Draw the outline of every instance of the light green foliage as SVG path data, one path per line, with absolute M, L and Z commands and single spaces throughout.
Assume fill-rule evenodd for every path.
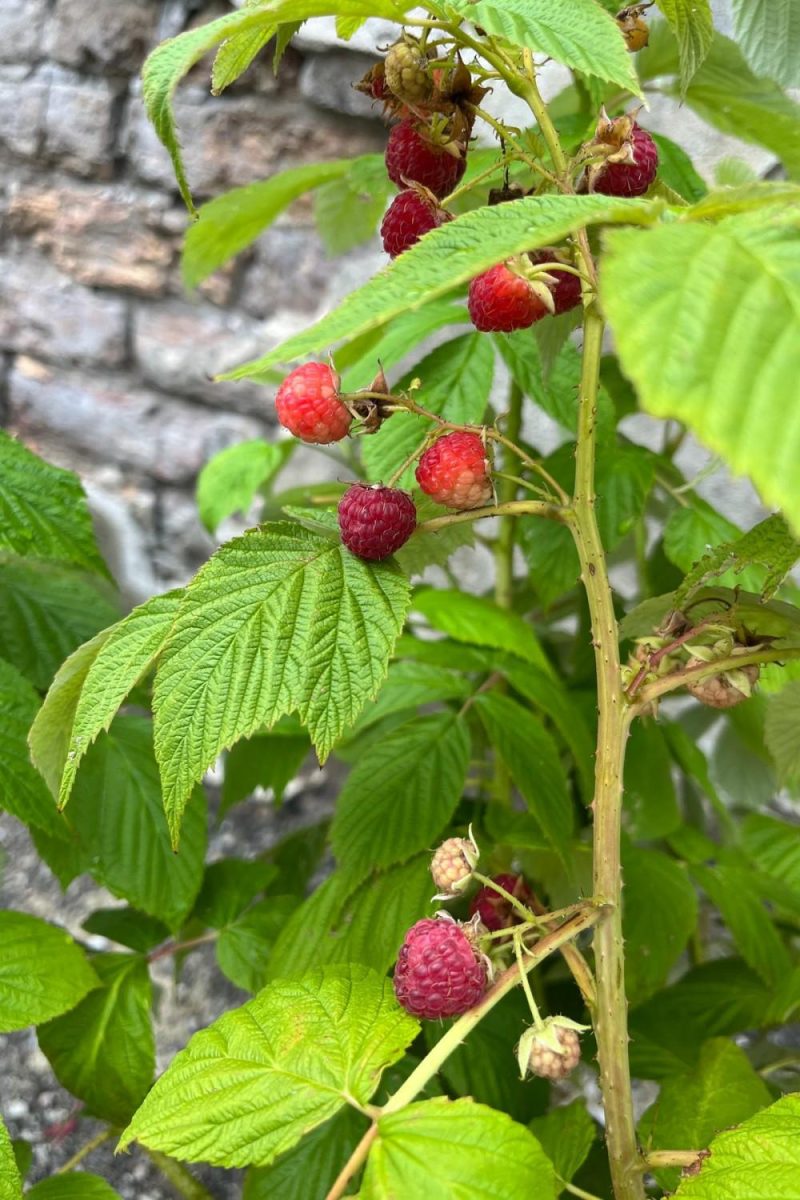
M 628 995 L 634 1003 L 643 1000 L 664 984 L 670 969 L 683 951 L 697 921 L 697 903 L 694 889 L 686 871 L 681 865 L 659 850 L 627 848 L 623 853 L 623 870 L 625 886 L 623 926 L 626 942 L 626 982 Z
M 408 605 L 408 583 L 392 563 L 365 564 L 331 540 L 289 524 L 269 525 L 226 544 L 205 566 L 186 590 L 157 670 L 154 695 L 156 753 L 161 771 L 165 807 L 173 839 L 177 838 L 181 814 L 189 791 L 220 751 L 291 711 L 298 712 L 322 758 L 379 687 Z
M 708 54 L 713 38 L 713 19 L 709 0 L 658 0 L 659 7 L 668 21 L 679 44 L 681 87 L 684 93 L 688 85 Z
M 228 1013 L 192 1038 L 155 1085 L 121 1137 L 120 1149 L 134 1140 L 183 1160 L 199 1158 L 226 1166 L 266 1165 L 336 1113 L 350 1096 L 362 1105 L 368 1102 L 379 1082 L 382 1071 L 400 1058 L 418 1029 L 417 1023 L 400 1009 L 392 995 L 390 983 L 368 970 L 356 967 L 318 970 L 297 981 L 275 981 L 244 1007 Z
M 432 628 L 447 634 L 456 641 L 508 651 L 549 674 L 551 669 L 531 626 L 514 612 L 502 610 L 491 601 L 468 593 L 445 589 L 438 590 L 426 589 L 415 593 L 412 610 L 423 615 Z
M 93 957 L 92 964 L 102 986 L 94 989 L 71 1011 L 40 1026 L 37 1032 L 40 1047 L 49 1060 L 60 1083 L 87 1105 L 89 1111 L 117 1125 L 125 1125 L 152 1085 L 155 1066 L 155 1044 L 150 1015 L 152 992 L 147 962 L 139 956 L 127 954 L 104 954 Z
M 0 1200 L 22 1200 L 22 1185 L 14 1154 L 13 1148 L 5 1125 L 0 1119 Z
M 244 1187 L 243 1200 L 273 1200 L 277 1195 L 283 1200 L 324 1200 L 350 1153 L 368 1127 L 367 1119 L 348 1106 L 303 1138 L 294 1148 L 283 1155 L 270 1167 L 252 1169 L 248 1174 Z
M 708 189 L 703 179 L 698 173 L 686 151 L 674 141 L 664 135 L 650 132 L 659 152 L 658 180 L 664 183 L 688 202 L 697 202 L 707 195 Z
M 235 513 L 247 514 L 258 492 L 287 463 L 296 443 L 291 440 L 272 444 L 259 438 L 226 448 L 216 455 L 203 467 L 198 478 L 196 496 L 199 514 L 209 532 L 214 533 L 221 522 Z
M 371 1151 L 361 1191 L 361 1200 L 388 1200 L 393 1196 L 425 1195 L 428 1200 L 453 1200 L 468 1197 L 472 1200 L 553 1200 L 555 1193 L 553 1168 L 533 1134 L 504 1114 L 464 1098 L 456 1102 L 438 1098 L 411 1105 L 401 1111 L 378 1119 L 379 1136 Z
M 779 1195 L 782 1200 L 797 1200 L 800 1195 L 800 1097 L 786 1096 L 746 1121 L 737 1129 L 722 1132 L 711 1144 L 711 1156 L 697 1177 L 681 1179 L 676 1194 L 679 1200 L 771 1200 Z
M 98 979 L 81 950 L 65 931 L 27 914 L 5 911 L 0 913 L 0 1030 L 8 1032 L 47 1020 L 74 1006 L 98 983 Z
M 0 431 L 0 548 L 19 555 L 68 564 L 107 576 L 107 570 L 97 548 L 84 492 L 76 475 L 45 462 L 4 431 Z
M 314 218 L 327 252 L 331 257 L 342 254 L 366 241 L 376 232 L 389 196 L 393 193 L 393 186 L 388 178 L 383 157 L 379 155 L 365 155 L 352 161 L 346 173 L 319 187 L 314 196 Z
M 401 862 L 434 843 L 452 815 L 463 790 L 469 758 L 470 741 L 466 723 L 452 712 L 419 717 L 401 726 L 363 752 L 340 793 L 331 833 L 333 850 L 350 883 L 361 882 L 372 870 Z
M 721 913 L 743 958 L 768 984 L 776 985 L 790 973 L 791 963 L 788 953 L 763 904 L 757 884 L 748 870 L 728 865 L 718 865 L 713 868 L 694 866 L 691 873 Z
M 588 1157 L 597 1136 L 597 1130 L 582 1101 L 576 1100 L 569 1104 L 552 1109 L 548 1113 L 529 1122 L 529 1127 L 552 1162 L 559 1179 L 569 1183 Z
M 74 1171 L 61 1175 L 54 1175 L 38 1183 L 25 1194 L 33 1200 L 121 1200 L 119 1193 L 115 1190 L 100 1176 L 83 1171 Z
M 212 93 L 218 95 L 244 73 L 258 54 L 267 44 L 273 36 L 274 28 L 270 22 L 261 28 L 249 29 L 225 39 L 216 52 L 211 72 Z M 244 0 L 240 7 L 246 9 L 255 9 L 263 4 L 263 0 Z M 293 23 L 291 27 L 293 33 L 300 23 Z M 282 27 L 278 26 L 279 37 Z
M 747 815 L 740 829 L 740 845 L 757 870 L 772 880 L 777 880 L 800 898 L 800 839 L 795 825 L 763 814 L 753 814 Z
M 756 73 L 774 79 L 788 87 L 800 85 L 800 73 L 798 69 L 800 58 L 800 9 L 794 0 L 732 0 L 731 4 L 737 40 L 749 63 Z
M 669 557 L 688 574 L 676 594 L 675 603 L 679 608 L 696 588 L 715 578 L 755 590 L 762 582 L 761 593 L 767 600 L 773 595 L 800 556 L 800 543 L 792 536 L 781 514 L 773 514 L 743 535 L 733 526 L 707 505 L 695 502 L 694 508 L 676 510 L 665 529 L 665 549 Z M 698 556 L 705 535 L 705 545 L 713 547 L 705 555 Z
M 784 423 L 785 401 L 800 373 L 800 240 L 797 236 L 797 219 L 787 210 L 770 215 L 731 217 L 717 225 L 668 225 L 641 235 L 632 231 L 609 233 L 602 268 L 603 301 L 616 335 L 621 363 L 637 387 L 643 407 L 655 416 L 680 418 L 713 450 L 724 455 L 735 471 L 749 474 L 767 501 L 783 507 L 790 522 L 800 528 L 800 489 L 794 464 L 798 450 L 791 428 Z M 697 350 L 690 357 L 679 351 L 689 338 Z
M 0 807 L 26 823 L 35 825 L 56 836 L 66 836 L 66 830 L 43 780 L 30 762 L 27 743 L 27 733 L 39 708 L 39 699 L 32 685 L 11 665 L 0 660 L 0 760 L 3 766 L 0 776 Z
M 268 962 L 272 948 L 298 903 L 297 898 L 288 896 L 269 896 L 271 897 L 254 905 L 243 912 L 222 929 L 216 943 L 216 956 L 219 967 L 226 976 L 239 987 L 256 994 L 266 983 L 269 976 Z

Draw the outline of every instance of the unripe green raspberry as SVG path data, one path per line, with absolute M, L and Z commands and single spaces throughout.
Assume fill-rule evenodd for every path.
M 385 60 L 385 79 L 390 90 L 399 99 L 411 104 L 417 104 L 424 101 L 430 96 L 432 89 L 432 80 L 428 71 L 428 59 L 416 43 L 405 41 L 400 41 L 390 48 Z

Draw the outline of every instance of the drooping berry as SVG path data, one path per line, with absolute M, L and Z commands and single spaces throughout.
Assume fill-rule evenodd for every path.
M 581 1053 L 579 1030 L 585 1028 L 563 1017 L 551 1017 L 546 1019 L 540 1029 L 531 1028 L 524 1033 L 518 1045 L 517 1052 L 520 1071 L 523 1077 L 528 1073 L 553 1081 L 564 1079 L 573 1071 L 580 1061 Z
M 468 839 L 455 837 L 446 839 L 435 851 L 431 864 L 431 874 L 438 893 L 437 899 L 444 899 L 456 896 L 462 892 L 472 877 L 472 872 L 479 858 L 479 850 L 471 835 Z
M 757 664 L 749 664 L 735 670 L 708 677 L 698 681 L 691 681 L 686 684 L 687 690 L 698 700 L 707 706 L 717 709 L 726 709 L 734 707 L 745 701 L 750 696 L 752 687 L 759 679 L 760 669 Z M 702 666 L 701 659 L 692 658 L 687 663 L 687 668 Z
M 634 162 L 606 162 L 595 176 L 592 189 L 594 192 L 617 197 L 635 197 L 644 194 L 649 188 L 656 176 L 659 157 L 656 143 L 648 132 L 634 123 L 630 135 L 630 144 Z
M 555 283 L 550 286 L 553 297 L 555 315 L 562 314 L 578 306 L 582 298 L 580 277 L 565 270 L 551 268 L 546 272 L 555 279 Z M 556 254 L 548 250 L 541 250 L 530 254 L 531 261 L 535 264 L 548 262 L 559 261 Z
M 343 543 L 354 555 L 367 560 L 381 560 L 396 552 L 410 537 L 416 526 L 416 510 L 413 500 L 406 492 L 393 488 L 358 483 L 351 486 L 343 495 L 338 506 L 338 522 Z
M 450 919 L 425 918 L 419 921 L 408 931 L 400 951 L 394 975 L 394 989 L 399 1003 L 412 1015 L 430 1020 L 461 1015 L 480 1001 L 487 987 L 488 969 L 486 961 L 474 945 L 464 926 Z
M 400 188 L 407 187 L 410 182 L 416 182 L 426 187 L 437 197 L 441 199 L 453 190 L 462 177 L 466 168 L 466 162 L 463 156 L 457 157 L 423 137 L 412 120 L 408 119 L 402 121 L 391 130 L 386 150 L 386 165 L 389 178 Z
M 352 420 L 352 416 L 339 398 L 339 379 L 331 367 L 323 363 L 309 363 L 297 368 L 288 375 L 279 388 L 275 400 L 276 410 L 279 422 L 294 435 L 307 443 L 328 444 L 341 440 L 348 433 Z
M 431 194 L 426 195 L 424 190 L 415 188 L 401 191 L 395 198 L 385 214 L 381 227 L 381 235 L 385 251 L 393 258 L 397 256 L 414 244 L 426 233 L 452 219 L 451 215 L 438 205 L 435 197 Z
M 390 90 L 397 98 L 408 104 L 418 104 L 426 99 L 432 91 L 433 83 L 428 68 L 429 61 L 425 53 L 418 44 L 412 40 L 403 40 L 390 47 L 384 62 L 385 80 Z
M 493 492 L 485 446 L 479 434 L 465 431 L 449 433 L 440 438 L 423 453 L 416 470 L 416 478 L 420 488 L 436 502 L 453 509 L 466 510 L 490 503 Z
M 498 264 L 474 279 L 469 287 L 468 306 L 471 319 L 477 329 L 486 332 L 508 332 L 529 327 L 549 313 L 548 307 L 529 282 L 514 272 L 505 264 Z
M 497 891 L 487 885 L 480 889 L 472 899 L 469 910 L 470 916 L 479 915 L 482 924 L 491 932 L 496 932 L 522 922 L 522 916 L 516 912 L 508 900 Z M 508 873 L 492 876 L 492 880 L 524 905 L 529 906 L 534 896 L 523 876 Z

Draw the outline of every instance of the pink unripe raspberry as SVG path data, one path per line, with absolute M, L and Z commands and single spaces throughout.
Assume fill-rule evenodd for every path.
M 455 157 L 447 151 L 425 139 L 411 120 L 405 119 L 391 129 L 387 146 L 385 160 L 389 178 L 400 188 L 405 188 L 412 180 L 426 187 L 439 199 L 453 191 L 467 169 L 464 157 Z
M 517 1056 L 522 1077 L 528 1073 L 554 1081 L 566 1078 L 578 1065 L 581 1055 L 579 1031 L 585 1028 L 566 1018 L 557 1016 L 547 1018 L 538 1029 L 532 1026 L 522 1035 L 517 1048 Z
M 470 881 L 473 870 L 479 858 L 478 848 L 474 840 L 454 837 L 446 840 L 436 850 L 431 863 L 431 874 L 438 893 L 438 898 L 443 899 L 455 896 L 461 893 Z
M 423 453 L 416 470 L 416 478 L 421 490 L 438 503 L 457 510 L 466 510 L 490 503 L 493 492 L 485 446 L 479 434 L 465 431 L 451 433 L 441 437 Z
M 657 172 L 659 155 L 656 143 L 647 131 L 634 124 L 631 133 L 631 145 L 634 159 L 633 163 L 615 162 L 607 162 L 596 176 L 593 185 L 593 192 L 618 197 L 635 197 L 644 194 L 653 182 Z
M 477 329 L 486 332 L 508 332 L 529 327 L 549 313 L 547 306 L 528 281 L 509 269 L 506 264 L 498 264 L 474 279 L 469 287 L 468 306 L 471 319 Z
M 339 398 L 338 378 L 329 365 L 322 363 L 309 363 L 297 368 L 288 375 L 279 388 L 275 398 L 276 412 L 281 425 L 304 442 L 316 444 L 328 444 L 341 440 L 348 432 L 353 418 Z
M 365 560 L 381 560 L 396 552 L 410 537 L 416 526 L 416 509 L 413 501 L 407 493 L 398 489 L 358 483 L 351 486 L 343 495 L 338 505 L 338 522 L 343 543 L 352 553 Z
M 476 948 L 462 925 L 449 919 L 426 918 L 419 921 L 408 931 L 400 951 L 394 975 L 395 993 L 400 1004 L 412 1015 L 431 1020 L 461 1015 L 479 1002 L 486 990 L 488 979 L 488 967 L 485 959 Z
M 397 195 L 385 214 L 380 230 L 384 248 L 391 257 L 396 257 L 415 243 L 426 233 L 452 219 L 451 215 L 437 204 L 434 197 L 428 198 L 415 189 L 406 189 Z

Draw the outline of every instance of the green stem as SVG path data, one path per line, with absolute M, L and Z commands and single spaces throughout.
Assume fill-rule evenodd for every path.
M 495 554 L 496 579 L 495 584 L 495 600 L 499 607 L 510 609 L 513 604 L 513 560 L 516 525 L 515 516 L 507 515 L 501 519 Z M 509 412 L 506 427 L 506 435 L 509 441 L 514 443 L 518 441 L 521 432 L 523 392 L 517 383 L 512 381 L 509 399 Z M 516 494 L 516 482 L 509 478 L 502 478 L 497 488 L 498 504 L 512 503 Z M 503 466 L 511 467 L 511 451 L 506 447 Z
M 532 501 L 522 500 L 464 511 L 451 513 L 421 522 L 416 529 L 431 532 L 456 524 L 478 520 L 483 518 L 510 515 L 518 516 L 527 515 L 544 517 L 564 523 L 568 520 L 569 512 L 558 505 L 540 501 Z
M 181 1196 L 188 1200 L 214 1200 L 212 1194 L 179 1162 L 155 1150 L 144 1147 L 145 1151 L 150 1159 Z
M 545 1026 L 533 995 L 525 966 L 521 941 L 519 935 L 513 938 L 515 955 L 520 975 L 520 981 L 536 1028 L 540 1030 Z
M 96 1149 L 110 1139 L 115 1136 L 115 1130 L 107 1128 L 102 1130 L 87 1142 L 54 1173 L 57 1174 L 65 1174 L 71 1171 Z
M 526 75 L 520 75 L 508 80 L 509 87 L 528 104 L 535 117 L 552 159 L 562 190 L 571 191 L 568 163 L 561 144 L 560 139 L 538 87 L 533 59 L 531 51 L 526 49 L 522 52 Z
M 606 1138 L 615 1200 L 645 1200 L 632 1104 L 627 1025 L 622 924 L 622 885 L 620 853 L 623 763 L 631 715 L 622 691 L 618 631 L 603 547 L 596 519 L 594 489 L 597 396 L 604 324 L 595 302 L 587 296 L 576 461 L 573 531 L 589 606 L 598 685 L 598 729 L 595 768 L 594 827 L 594 894 L 609 905 L 609 911 L 594 933 L 594 948 L 597 997 L 595 1024 L 601 1087 L 606 1121 Z

